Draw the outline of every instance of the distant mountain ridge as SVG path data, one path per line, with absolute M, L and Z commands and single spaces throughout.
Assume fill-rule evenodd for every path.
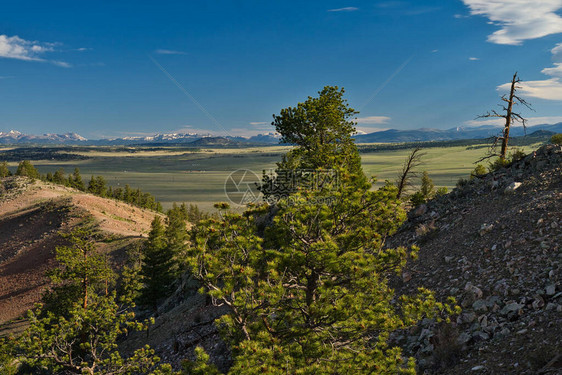
M 108 139 L 89 140 L 75 133 L 34 135 L 26 134 L 14 130 L 7 132 L 0 132 L 0 144 L 66 144 L 89 145 L 132 145 L 155 144 L 181 144 L 197 146 L 221 146 L 268 145 L 279 144 L 281 138 L 280 134 L 274 132 L 255 135 L 250 137 L 234 136 L 216 136 L 209 134 L 187 133 L 161 133 L 148 136 L 128 137 Z M 458 127 L 447 129 L 440 129 L 424 128 L 408 130 L 391 129 L 365 134 L 359 134 L 354 137 L 357 143 L 391 143 L 437 141 L 443 141 L 469 139 L 483 139 L 499 135 L 503 126 L 484 125 L 475 127 Z M 541 124 L 527 127 L 526 134 L 523 128 L 519 126 L 511 128 L 510 136 L 522 136 L 540 131 L 544 135 L 558 133 L 562 133 L 562 122 L 554 124 Z
M 441 141 L 465 139 L 478 139 L 498 136 L 503 128 L 502 126 L 485 125 L 476 127 L 459 127 L 448 129 L 427 129 L 427 128 L 408 130 L 399 130 L 393 129 L 355 136 L 356 143 L 383 143 L 433 141 Z M 555 124 L 544 124 L 532 126 L 527 126 L 527 132 L 524 131 L 523 127 L 518 126 L 510 128 L 510 136 L 522 136 L 539 131 L 555 133 L 562 133 L 562 122 Z

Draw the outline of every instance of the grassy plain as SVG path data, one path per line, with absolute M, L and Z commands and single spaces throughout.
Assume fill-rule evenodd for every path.
M 75 152 L 89 158 L 82 160 L 61 161 L 51 160 L 33 162 L 41 173 L 53 172 L 61 166 L 67 173 L 71 173 L 75 167 L 79 167 L 85 181 L 89 181 L 90 175 L 103 175 L 111 186 L 123 186 L 127 184 L 134 188 L 140 187 L 143 191 L 152 193 L 166 207 L 170 207 L 173 202 L 197 203 L 203 209 L 210 210 L 214 202 L 225 201 L 224 182 L 233 171 L 240 169 L 248 169 L 260 176 L 263 170 L 272 169 L 290 147 L 280 146 L 267 147 L 238 149 L 216 149 L 178 150 L 173 148 L 152 150 L 135 150 L 131 148 L 116 150 L 100 147 L 93 147 Z M 474 162 L 486 154 L 487 147 L 463 146 L 435 147 L 424 149 L 423 164 L 418 171 L 427 170 L 436 186 L 444 186 L 450 189 L 454 187 L 459 178 L 466 178 L 475 167 Z M 364 170 L 369 176 L 376 176 L 380 185 L 387 179 L 394 181 L 410 149 L 396 150 L 361 153 Z M 526 152 L 536 149 L 536 144 L 519 148 Z M 17 163 L 10 163 L 13 167 Z

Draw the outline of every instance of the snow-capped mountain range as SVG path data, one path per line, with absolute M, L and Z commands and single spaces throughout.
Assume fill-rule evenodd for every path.
M 8 144 L 31 143 L 78 143 L 87 141 L 87 139 L 75 133 L 56 134 L 48 133 L 41 135 L 37 135 L 25 134 L 15 130 L 11 130 L 7 132 L 0 132 L 0 144 Z
M 160 133 L 148 136 L 132 136 L 120 138 L 108 139 L 89 140 L 75 133 L 32 135 L 13 130 L 6 132 L 0 132 L 0 144 L 67 144 L 90 145 L 131 145 L 154 144 L 193 144 L 193 146 L 212 145 L 228 146 L 261 145 L 268 145 L 279 144 L 281 137 L 279 133 L 272 132 L 248 137 L 236 136 L 218 136 L 210 134 L 188 133 Z M 357 143 L 375 143 L 380 142 L 384 143 L 456 140 L 463 139 L 479 139 L 500 135 L 502 126 L 485 125 L 473 127 L 456 127 L 448 129 L 433 129 L 427 128 L 408 130 L 391 129 L 365 134 L 358 134 L 354 137 Z M 562 123 L 528 126 L 525 134 L 523 127 L 512 127 L 510 136 L 521 136 L 539 131 L 553 133 L 562 133 Z

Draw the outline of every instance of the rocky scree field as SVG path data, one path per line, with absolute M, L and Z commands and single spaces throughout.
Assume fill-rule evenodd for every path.
M 406 353 L 417 356 L 420 373 L 473 374 L 562 374 L 562 147 L 558 145 L 546 145 L 508 167 L 472 180 L 448 194 L 418 207 L 409 213 L 409 219 L 389 242 L 389 246 L 417 244 L 420 248 L 419 259 L 411 262 L 404 271 L 401 279 L 394 282 L 398 293 L 409 293 L 421 285 L 434 290 L 440 299 L 455 296 L 463 311 L 450 326 L 438 325 L 427 319 L 415 330 L 396 335 L 395 341 L 406 349 Z

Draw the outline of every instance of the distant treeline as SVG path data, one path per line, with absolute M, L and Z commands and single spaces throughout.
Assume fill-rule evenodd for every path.
M 73 188 L 105 198 L 111 198 L 125 202 L 138 207 L 153 210 L 159 212 L 164 212 L 161 203 L 157 201 L 153 195 L 143 192 L 139 189 L 133 189 L 127 183 L 123 188 L 119 187 L 115 188 L 108 186 L 103 176 L 91 176 L 90 180 L 86 186 L 81 176 L 79 168 L 75 168 L 73 173 L 67 176 L 61 167 L 53 173 L 49 172 L 44 175 L 40 174 L 30 161 L 25 160 L 20 162 L 15 173 L 16 176 L 26 176 L 33 179 L 37 179 Z M 178 211 L 192 223 L 196 223 L 204 219 L 208 219 L 215 216 L 199 209 L 197 205 L 191 204 L 187 205 L 183 202 L 179 207 L 175 202 L 172 209 L 167 211 Z M 0 163 L 0 178 L 11 176 L 12 172 L 9 169 L 6 161 Z
M 0 160 L 4 160 L 10 162 L 25 160 L 55 160 L 64 161 L 89 159 L 86 157 L 68 152 L 72 151 L 76 152 L 76 149 L 69 147 L 18 147 L 18 148 L 2 151 L 0 151 Z
M 139 189 L 133 189 L 128 184 L 123 188 L 119 187 L 115 188 L 108 186 L 106 181 L 103 176 L 91 176 L 89 183 L 86 185 L 82 178 L 79 168 L 75 168 L 73 173 L 67 176 L 61 167 L 53 173 L 49 172 L 44 175 L 40 174 L 30 161 L 25 160 L 20 162 L 14 175 L 21 176 L 25 176 L 69 187 L 96 195 L 102 197 L 116 199 L 136 206 L 142 208 L 153 210 L 159 212 L 164 212 L 160 202 L 156 201 L 155 197 L 149 193 L 143 192 Z M 3 161 L 0 165 L 0 178 L 10 176 L 11 173 L 7 166 L 7 162 Z
M 489 137 L 491 138 L 479 139 L 448 140 L 438 141 L 427 141 L 413 142 L 395 143 L 356 145 L 361 153 L 368 153 L 395 150 L 422 148 L 445 147 L 455 147 L 464 146 L 471 149 L 478 148 L 484 148 L 488 147 L 493 143 L 494 137 Z M 538 135 L 531 135 L 519 137 L 510 137 L 510 146 L 524 146 L 534 144 L 540 142 L 548 142 L 552 134 L 542 134 Z
M 173 145 L 169 145 L 169 147 L 126 146 L 98 146 L 94 147 L 78 146 L 57 146 L 49 147 L 27 146 L 2 151 L 0 148 L 0 160 L 4 160 L 8 162 L 15 162 L 23 160 L 55 160 L 59 161 L 78 160 L 90 159 L 88 156 L 76 154 L 80 152 L 84 153 L 101 150 L 105 152 L 109 152 L 135 154 L 139 152 L 172 151 L 198 152 L 201 148 L 193 147 L 177 147 Z

